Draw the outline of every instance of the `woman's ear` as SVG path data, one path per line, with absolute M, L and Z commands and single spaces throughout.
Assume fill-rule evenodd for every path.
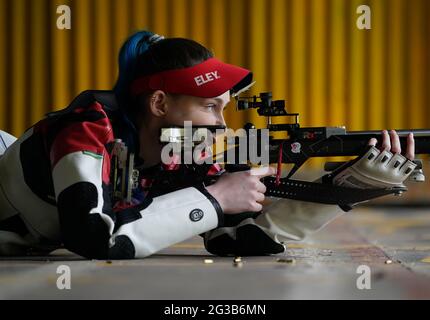
M 156 117 L 164 117 L 167 113 L 168 108 L 167 101 L 167 97 L 166 93 L 160 90 L 157 90 L 150 96 L 149 105 L 151 113 Z

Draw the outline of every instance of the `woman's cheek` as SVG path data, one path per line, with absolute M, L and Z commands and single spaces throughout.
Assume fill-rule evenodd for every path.
M 166 120 L 170 123 L 178 125 L 184 125 L 184 121 L 191 121 L 193 125 L 213 125 L 217 123 L 217 119 L 216 115 L 212 112 L 208 112 L 199 108 L 190 110 L 174 110 L 176 111 L 169 115 L 171 116 Z
M 201 112 L 199 115 L 198 119 L 196 119 L 192 122 L 196 122 L 196 124 L 205 125 L 215 125 L 217 122 L 217 117 L 212 113 Z
M 207 123 L 211 121 L 211 115 L 204 112 L 198 111 L 194 111 L 196 112 L 188 113 L 183 115 L 183 119 L 187 121 L 193 121 L 191 122 L 195 125 L 205 125 L 210 123 Z

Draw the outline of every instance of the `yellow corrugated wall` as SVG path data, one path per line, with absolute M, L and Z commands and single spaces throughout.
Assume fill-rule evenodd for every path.
M 353 130 L 388 128 L 430 127 L 430 1 L 424 0 L 137 0 L 0 0 L 0 127 L 18 136 L 48 111 L 65 107 L 75 95 L 86 89 L 109 89 L 114 84 L 117 72 L 117 56 L 119 48 L 127 36 L 135 30 L 148 29 L 166 36 L 190 37 L 211 48 L 219 58 L 254 70 L 257 84 L 253 92 L 273 90 L 275 98 L 287 100 L 288 111 L 300 112 L 302 125 L 344 125 Z M 264 125 L 264 119 L 256 119 L 256 112 L 236 113 L 232 106 L 225 116 L 234 129 L 251 120 L 260 125 Z M 70 5 L 72 16 L 72 30 L 60 30 L 56 29 L 57 5 Z M 357 6 L 367 4 L 372 10 L 372 30 L 357 30 Z

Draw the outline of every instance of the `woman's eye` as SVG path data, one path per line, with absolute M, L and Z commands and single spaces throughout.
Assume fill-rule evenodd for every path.
M 208 108 L 214 108 L 218 105 L 214 104 L 209 104 L 205 106 Z

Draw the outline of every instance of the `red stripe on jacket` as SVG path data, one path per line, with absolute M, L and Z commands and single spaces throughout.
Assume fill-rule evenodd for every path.
M 110 156 L 105 147 L 107 143 L 114 141 L 114 138 L 111 124 L 106 114 L 99 103 L 96 102 L 89 108 L 102 113 L 106 116 L 99 120 L 92 122 L 87 121 L 72 123 L 59 132 L 51 147 L 50 156 L 51 166 L 53 167 L 65 156 L 72 153 L 80 151 L 88 151 L 103 156 L 103 182 L 108 183 L 109 181 L 110 169 Z

